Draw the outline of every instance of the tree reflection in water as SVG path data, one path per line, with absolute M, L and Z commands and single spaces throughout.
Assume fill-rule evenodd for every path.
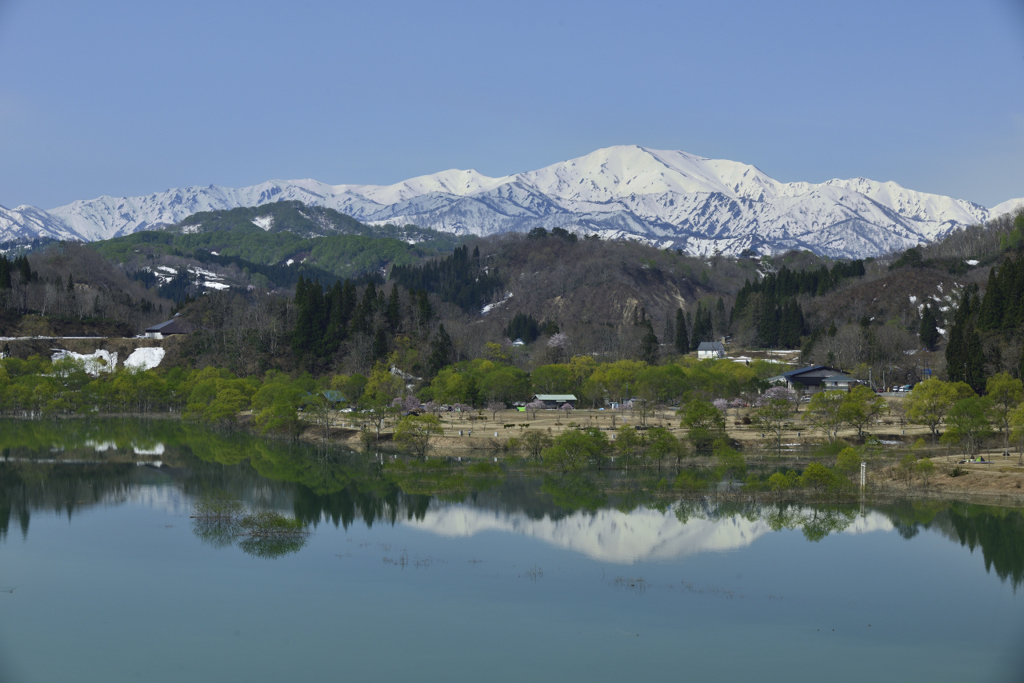
M 271 558 L 297 552 L 305 546 L 309 531 L 324 522 L 339 526 L 424 522 L 431 513 L 458 505 L 483 514 L 555 522 L 573 516 L 598 516 L 614 510 L 626 515 L 641 509 L 671 515 L 679 522 L 744 520 L 763 523 L 769 531 L 799 530 L 811 542 L 850 528 L 864 516 L 866 510 L 856 505 L 813 505 L 741 501 L 716 491 L 713 471 L 686 470 L 674 480 L 637 472 L 580 471 L 569 474 L 531 473 L 528 466 L 507 469 L 488 463 L 469 464 L 438 457 L 423 462 L 385 461 L 338 449 L 319 449 L 294 442 L 268 441 L 240 433 L 220 433 L 170 421 L 91 420 L 38 423 L 2 420 L 0 430 L 0 544 L 13 523 L 27 537 L 31 515 L 42 510 L 71 518 L 79 510 L 99 504 L 121 504 L 146 487 L 168 487 L 183 501 L 206 502 L 207 510 L 193 520 L 193 532 L 204 542 L 220 549 L 235 545 L 255 557 Z M 868 507 L 867 512 L 879 513 L 907 540 L 928 529 L 972 550 L 979 547 L 987 569 L 1015 587 L 1024 584 L 1024 515 L 1021 510 L 941 501 L 907 501 Z M 295 528 L 255 534 L 240 525 L 242 516 L 272 510 Z M 137 467 L 157 446 L 161 467 Z
M 192 518 L 194 534 L 204 542 L 220 549 L 235 544 L 244 552 L 255 557 L 270 559 L 297 552 L 305 546 L 308 536 L 307 526 L 297 519 L 288 518 L 274 510 L 260 510 L 243 514 L 244 508 L 240 502 L 224 491 L 214 491 L 203 495 L 196 501 Z

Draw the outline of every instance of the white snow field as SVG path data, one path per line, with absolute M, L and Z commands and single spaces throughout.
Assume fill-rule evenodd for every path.
M 142 370 L 149 370 L 158 367 L 163 359 L 166 351 L 160 347 L 141 347 L 136 349 L 124 360 L 124 368 L 137 371 Z

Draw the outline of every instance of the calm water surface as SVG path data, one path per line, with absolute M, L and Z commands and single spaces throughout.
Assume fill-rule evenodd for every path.
M 441 496 L 430 495 L 427 482 L 385 474 L 367 458 L 212 434 L 171 424 L 108 423 L 53 425 L 0 422 L 0 621 L 0 681 L 49 681 L 495 680 L 1024 681 L 1024 519 L 1021 512 L 948 504 L 829 508 L 726 505 L 708 501 L 629 505 L 611 498 L 598 505 L 576 481 L 563 486 L 544 477 L 460 478 L 458 468 L 433 481 Z M 304 521 L 311 533 L 292 544 L 214 533 L 191 517 L 195 501 L 223 491 L 251 510 L 270 509 Z

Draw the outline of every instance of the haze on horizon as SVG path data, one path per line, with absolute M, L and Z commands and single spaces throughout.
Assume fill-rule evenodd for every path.
M 836 4 L 795 1 L 772 4 L 725 2 L 702 6 L 667 3 L 528 2 L 498 6 L 485 3 L 331 3 L 314 0 L 292 6 L 263 1 L 154 4 L 104 0 L 82 5 L 56 1 L 0 0 L 0 170 L 0 205 L 48 208 L 101 195 L 140 195 L 188 185 L 246 186 L 274 178 L 312 178 L 331 183 L 387 184 L 449 168 L 474 169 L 493 177 L 531 170 L 615 144 L 635 144 L 751 163 L 778 180 L 815 182 L 860 176 L 991 205 L 1024 195 L 1024 4 L 1011 0 Z

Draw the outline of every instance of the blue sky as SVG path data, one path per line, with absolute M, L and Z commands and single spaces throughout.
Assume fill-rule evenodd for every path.
M 863 176 L 991 205 L 1024 194 L 1024 0 L 837 2 L 326 2 L 190 2 L 0 0 L 0 204 L 50 207 L 103 194 L 136 195 L 187 185 L 243 186 L 274 178 L 313 178 L 332 183 L 388 183 L 453 167 L 501 175 L 537 168 L 614 144 L 636 144 L 752 163 L 782 181 Z

